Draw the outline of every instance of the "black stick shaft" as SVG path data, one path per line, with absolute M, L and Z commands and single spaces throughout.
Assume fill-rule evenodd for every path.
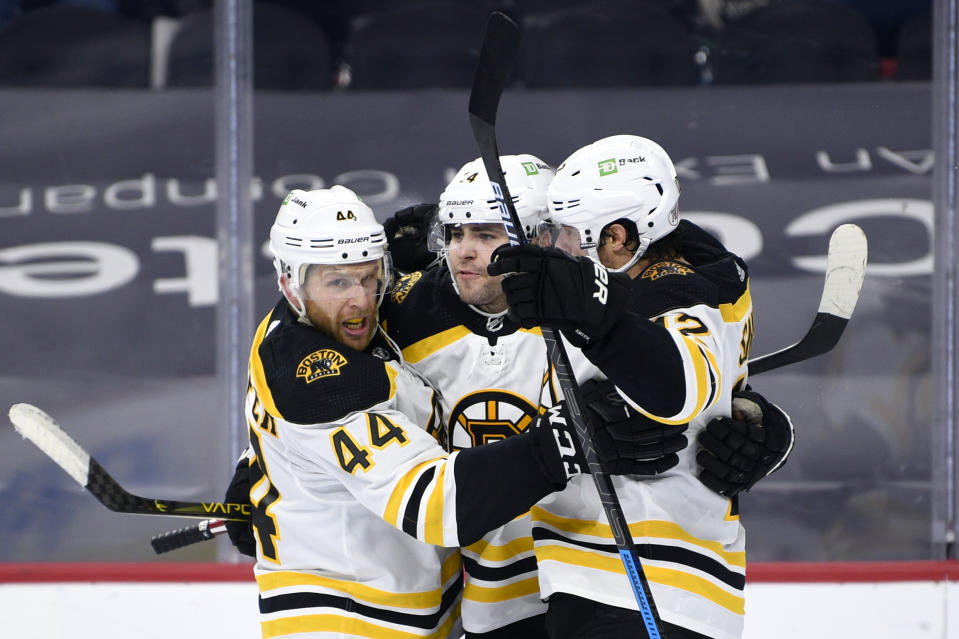
M 494 191 L 511 244 L 526 244 L 527 240 L 503 175 L 495 133 L 495 122 L 499 101 L 518 52 L 519 30 L 516 24 L 504 14 L 493 11 L 489 20 L 471 93 L 469 106 L 470 122 L 489 179 Z M 661 639 L 660 619 L 646 578 L 611 479 L 602 466 L 592 442 L 591 431 L 586 416 L 579 408 L 579 392 L 563 343 L 552 327 L 540 327 L 573 425 L 594 481 L 650 639 Z

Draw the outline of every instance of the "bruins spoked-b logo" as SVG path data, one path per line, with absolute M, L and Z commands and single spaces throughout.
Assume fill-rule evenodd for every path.
M 451 444 L 453 449 L 474 447 L 524 432 L 532 422 L 538 412 L 538 408 L 521 396 L 497 390 L 485 390 L 469 394 L 463 397 L 451 410 L 448 425 L 452 440 Z
M 300 378 L 304 378 L 307 384 L 324 377 L 335 376 L 340 374 L 340 368 L 348 363 L 347 359 L 337 351 L 330 349 L 322 349 L 312 353 L 303 359 L 297 366 L 296 377 Z

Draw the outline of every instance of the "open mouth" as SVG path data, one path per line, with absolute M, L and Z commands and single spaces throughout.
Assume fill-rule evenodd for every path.
M 354 335 L 359 335 L 365 332 L 368 323 L 366 318 L 357 318 L 343 321 L 342 324 L 347 333 Z

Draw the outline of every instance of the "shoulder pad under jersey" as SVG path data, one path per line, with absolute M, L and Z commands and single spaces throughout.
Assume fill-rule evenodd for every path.
M 705 303 L 712 306 L 716 303 L 715 291 L 709 281 L 701 277 L 692 266 L 681 262 L 667 260 L 652 264 L 632 281 L 634 293 L 631 297 L 631 308 L 646 317 L 653 317 L 677 308 L 684 308 Z
M 403 349 L 412 344 L 452 328 L 463 326 L 482 335 L 488 318 L 482 316 L 460 300 L 453 287 L 449 271 L 443 266 L 409 274 L 398 283 L 380 311 L 386 332 Z M 502 330 L 502 335 L 510 331 Z
M 648 317 L 652 317 L 677 309 L 701 305 L 717 308 L 722 304 L 736 303 L 748 290 L 748 278 L 732 254 L 719 262 L 703 266 L 694 266 L 681 262 L 666 260 L 650 265 L 633 282 L 635 294 L 631 298 L 632 309 Z
M 317 330 L 298 323 L 283 301 L 264 321 L 257 332 L 251 357 L 251 369 L 258 394 L 272 415 L 286 421 L 302 424 L 332 423 L 351 412 L 365 410 L 388 399 L 394 391 L 392 371 L 381 358 L 346 346 Z

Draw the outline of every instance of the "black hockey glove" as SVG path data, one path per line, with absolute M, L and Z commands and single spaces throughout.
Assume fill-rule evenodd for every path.
M 233 477 L 226 491 L 225 502 L 245 504 L 250 503 L 251 480 L 250 476 L 249 459 L 245 452 L 237 463 Z M 235 521 L 226 521 L 226 527 L 227 533 L 232 543 L 241 554 L 256 557 L 256 543 L 252 527 L 252 519 L 245 522 Z
M 580 395 L 594 430 L 594 441 L 599 458 L 607 472 L 611 474 L 627 474 L 656 475 L 676 466 L 679 460 L 677 453 L 689 444 L 685 433 L 689 424 L 669 425 L 656 422 L 635 411 L 621 396 L 611 381 L 589 380 L 582 385 Z
M 769 402 L 759 394 L 748 389 L 733 393 L 732 409 L 733 417 L 722 417 L 712 420 L 698 436 L 698 442 L 701 448 L 697 454 L 697 461 L 702 468 L 698 477 L 706 486 L 724 496 L 731 497 L 748 490 L 757 482 L 783 465 L 792 449 L 794 441 L 794 430 L 789 416 L 777 406 Z
M 583 347 L 603 337 L 617 321 L 625 306 L 630 291 L 629 278 L 624 274 L 611 273 L 604 267 L 585 257 L 574 258 L 558 249 L 529 245 L 519 246 L 505 245 L 494 250 L 488 270 L 489 275 L 511 274 L 501 282 L 509 305 L 509 314 L 527 328 L 543 325 L 561 329 L 566 337 L 576 346 Z
M 591 380 L 583 385 L 580 393 L 583 407 L 593 428 L 593 444 L 605 471 L 612 475 L 656 475 L 674 467 L 678 462 L 677 452 L 685 448 L 688 442 L 684 433 L 688 425 L 667 426 L 652 421 L 636 412 L 622 399 L 611 382 Z M 533 432 L 533 447 L 542 471 L 560 489 L 575 474 L 588 473 L 589 469 L 565 406 L 565 402 L 560 402 L 538 418 L 531 428 Z
M 403 273 L 407 273 L 425 269 L 435 260 L 436 255 L 429 250 L 428 243 L 429 226 L 436 212 L 436 204 L 422 203 L 405 208 L 396 212 L 383 223 L 389 249 L 395 268 Z

